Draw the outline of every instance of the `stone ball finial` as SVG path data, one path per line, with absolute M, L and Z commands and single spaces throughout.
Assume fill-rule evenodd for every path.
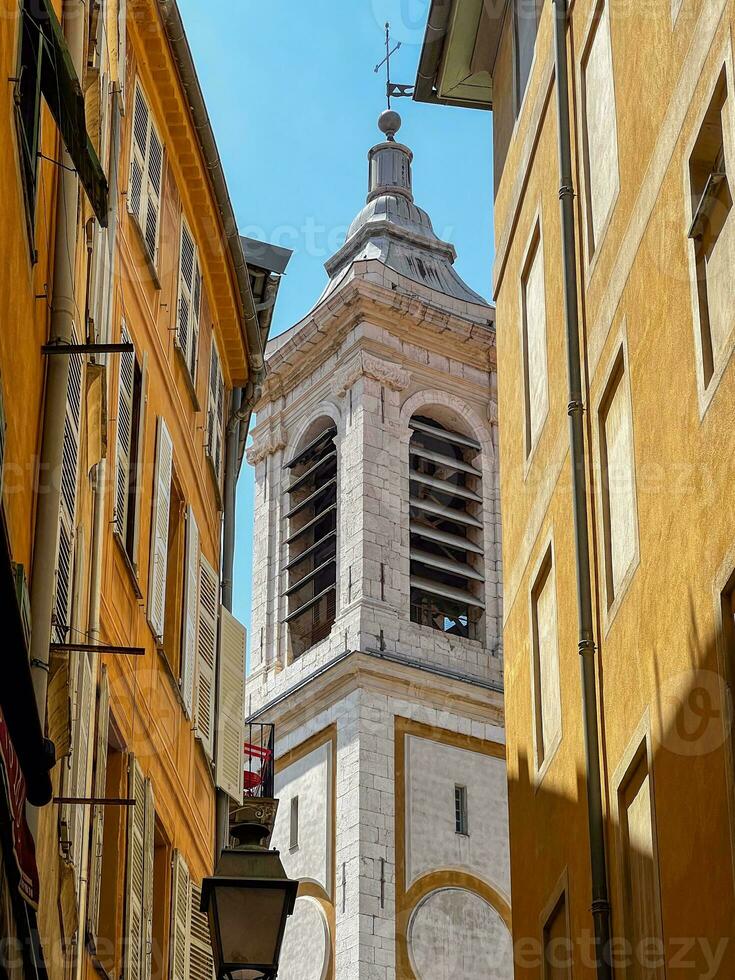
M 402 123 L 401 117 L 398 112 L 388 109 L 382 112 L 378 120 L 378 127 L 386 136 L 389 141 L 394 141 L 396 133 L 399 131 Z

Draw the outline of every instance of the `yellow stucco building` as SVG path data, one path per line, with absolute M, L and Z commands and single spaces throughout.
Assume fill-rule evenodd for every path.
M 198 907 L 200 879 L 211 872 L 226 831 L 228 800 L 242 800 L 245 630 L 231 615 L 234 491 L 251 410 L 263 373 L 263 349 L 287 252 L 240 239 L 215 141 L 177 6 L 144 0 L 57 4 L 41 0 L 11 4 L 0 22 L 0 57 L 11 81 L 2 113 L 2 259 L 0 263 L 3 520 L 8 548 L 2 564 L 2 599 L 8 639 L 8 681 L 0 696 L 0 754 L 4 791 L 1 798 L 0 977 L 202 978 L 211 976 L 210 934 Z
M 733 454 L 735 218 L 732 207 L 735 130 L 732 3 L 719 0 L 616 4 L 610 0 L 503 4 L 434 0 L 417 79 L 417 99 L 491 109 L 494 131 L 495 257 L 503 541 L 505 693 L 516 977 L 730 978 L 735 971 L 735 815 L 731 691 L 734 656 L 735 519 L 729 503 Z M 605 946 L 595 954 L 595 930 Z

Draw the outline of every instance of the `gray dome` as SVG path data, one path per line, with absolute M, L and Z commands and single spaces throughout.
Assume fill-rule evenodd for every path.
M 428 213 L 402 195 L 390 194 L 384 194 L 369 201 L 358 214 L 350 225 L 347 235 L 348 240 L 365 226 L 371 223 L 387 221 L 411 233 L 438 241 L 433 229 L 432 223 Z

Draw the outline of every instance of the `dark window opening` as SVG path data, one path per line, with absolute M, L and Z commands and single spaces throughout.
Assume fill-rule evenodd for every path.
M 460 785 L 455 785 L 455 833 L 464 836 L 469 836 L 468 823 L 468 807 L 467 790 L 466 786 Z
M 479 627 L 484 609 L 484 576 L 483 572 L 481 472 L 477 460 L 481 447 L 475 440 L 447 429 L 433 419 L 416 416 L 411 421 L 412 434 L 409 459 L 410 497 L 411 621 L 451 635 L 479 639 Z
M 183 592 L 184 588 L 185 520 L 186 502 L 175 475 L 172 477 L 169 516 L 165 611 L 165 624 L 163 642 L 163 651 L 175 678 L 179 678 L 181 669 L 181 653 L 183 626 Z
M 299 799 L 297 795 L 291 798 L 290 813 L 290 849 L 293 850 L 299 847 Z
M 336 430 L 330 421 L 285 467 L 292 472 L 288 492 L 288 557 L 285 593 L 288 603 L 287 618 L 292 658 L 296 658 L 329 635 L 336 613 L 337 480 L 337 452 L 334 440 Z
M 24 4 L 21 15 L 20 59 L 15 97 L 16 113 L 19 131 L 21 167 L 29 226 L 33 230 L 37 189 L 38 157 L 40 143 L 42 66 L 44 51 L 44 37 L 38 25 L 30 18 Z

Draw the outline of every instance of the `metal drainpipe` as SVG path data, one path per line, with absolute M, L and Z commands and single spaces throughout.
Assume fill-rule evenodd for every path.
M 46 357 L 46 380 L 40 456 L 37 477 L 38 485 L 31 582 L 31 663 L 34 689 L 41 726 L 45 728 L 55 567 L 60 505 L 60 480 L 65 412 L 68 388 L 69 356 L 56 354 Z M 63 143 L 59 141 L 63 166 L 60 170 L 54 250 L 54 264 L 49 337 L 51 341 L 71 342 L 76 309 L 74 285 L 79 181 L 73 163 Z M 81 78 L 84 51 L 85 5 L 81 0 L 69 0 L 64 6 L 64 33 L 74 66 Z
M 107 232 L 98 234 L 97 243 L 108 250 L 109 260 L 106 283 L 102 293 L 102 314 L 100 321 L 103 327 L 99 337 L 100 343 L 109 342 L 112 308 L 112 294 L 114 283 L 114 260 L 118 214 L 117 182 L 121 135 L 119 108 L 119 90 L 116 86 L 112 99 L 112 130 L 109 183 L 111 189 Z M 94 492 L 90 578 L 88 608 L 88 636 L 90 644 L 95 645 L 99 642 L 102 575 L 105 525 L 106 481 L 107 470 L 106 459 L 102 458 L 97 465 Z M 89 852 L 86 847 L 83 851 L 80 873 L 79 923 L 76 950 L 75 979 L 82 980 L 85 962 L 83 953 L 86 928 L 89 887 Z M 93 762 L 96 737 L 96 698 L 92 698 L 88 731 L 94 735 L 89 738 L 85 796 L 93 796 Z M 88 841 L 92 817 L 92 807 L 84 806 L 83 839 Z M 99 657 L 93 656 L 93 690 L 96 691 L 100 667 Z M 101 364 L 107 361 L 106 355 L 100 355 Z
M 610 908 L 607 883 L 607 868 L 597 708 L 597 693 L 590 565 L 587 490 L 584 451 L 583 398 L 580 355 L 576 244 L 575 239 L 567 52 L 567 0 L 552 0 L 554 5 L 556 84 L 558 119 L 558 142 L 563 263 L 568 366 L 570 435 L 579 633 L 583 700 L 592 891 L 592 909 L 596 948 L 596 973 L 599 980 L 613 980 L 610 959 Z
M 226 430 L 225 443 L 224 504 L 222 562 L 222 604 L 228 611 L 232 612 L 233 600 L 234 543 L 235 539 L 237 466 L 238 449 L 241 423 L 239 414 L 243 402 L 244 392 L 242 388 L 236 388 L 232 391 L 229 417 Z M 217 788 L 216 801 L 216 823 L 215 864 L 229 838 L 229 796 L 221 790 Z M 215 718 L 219 716 L 218 685 L 216 686 Z M 215 727 L 215 741 L 220 737 Z

